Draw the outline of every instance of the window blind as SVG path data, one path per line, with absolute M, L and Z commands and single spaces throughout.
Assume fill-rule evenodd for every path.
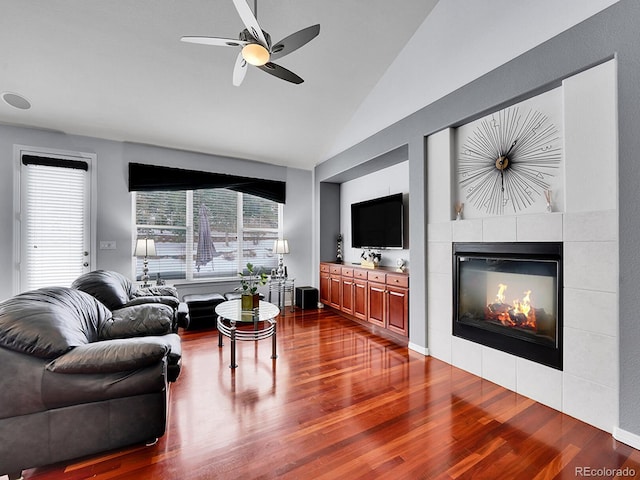
M 25 202 L 23 220 L 23 248 L 21 272 L 23 287 L 29 290 L 51 285 L 68 286 L 84 271 L 83 263 L 88 260 L 84 257 L 85 243 L 85 203 L 87 196 L 86 168 L 78 167 L 82 162 L 78 162 L 72 167 L 53 166 L 45 163 L 25 162 L 23 158 L 26 186 L 23 196 Z
M 272 254 L 273 241 L 279 237 L 281 226 L 281 208 L 278 203 L 262 198 L 225 189 L 218 188 L 182 191 L 135 192 L 136 235 L 155 239 L 157 256 L 148 258 L 150 278 L 177 279 L 193 280 L 215 278 L 237 278 L 237 273 L 244 270 L 248 261 L 268 272 L 277 265 L 277 258 Z M 136 262 L 136 277 L 141 276 L 143 259 L 139 257 Z

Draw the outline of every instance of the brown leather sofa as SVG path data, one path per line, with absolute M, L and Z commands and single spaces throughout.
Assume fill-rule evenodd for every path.
M 179 336 L 172 332 L 174 310 L 170 306 L 135 305 L 112 312 L 94 297 L 73 288 L 50 287 L 23 293 L 0 303 L 0 363 L 4 371 L 0 378 L 0 476 L 8 474 L 11 479 L 20 477 L 22 470 L 138 443 L 153 441 L 164 434 L 166 426 L 169 363 L 179 363 L 181 353 Z

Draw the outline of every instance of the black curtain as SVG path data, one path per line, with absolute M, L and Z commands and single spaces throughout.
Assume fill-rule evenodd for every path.
M 269 180 L 214 173 L 135 163 L 129 163 L 129 191 L 161 191 L 190 190 L 216 188 L 224 188 L 239 192 L 250 194 L 280 203 L 285 203 L 286 197 L 286 183 L 281 181 Z

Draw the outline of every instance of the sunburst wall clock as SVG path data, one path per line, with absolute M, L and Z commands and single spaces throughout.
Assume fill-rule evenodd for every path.
M 562 157 L 561 139 L 558 129 L 547 115 L 535 109 L 516 106 L 502 110 L 482 119 L 478 124 L 466 137 L 462 138 L 458 161 L 458 178 L 462 193 L 467 203 L 490 215 L 498 215 L 510 212 L 517 213 L 530 207 L 550 189 L 552 178 L 558 174 Z

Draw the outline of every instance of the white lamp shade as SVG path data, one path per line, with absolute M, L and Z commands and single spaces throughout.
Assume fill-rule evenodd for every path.
M 289 250 L 288 241 L 283 239 L 274 240 L 273 253 L 280 254 L 288 254 Z
M 137 239 L 137 240 L 133 255 L 140 257 L 155 256 L 157 255 L 156 250 L 155 241 L 152 239 L 145 238 L 139 239 L 141 238 Z

